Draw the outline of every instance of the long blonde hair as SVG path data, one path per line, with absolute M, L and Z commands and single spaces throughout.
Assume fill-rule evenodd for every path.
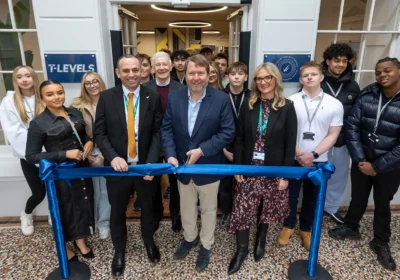
M 76 108 L 79 109 L 83 114 L 86 107 L 87 108 L 91 108 L 92 102 L 90 96 L 85 87 L 85 80 L 88 75 L 93 75 L 99 82 L 99 88 L 100 92 L 104 91 L 106 88 L 105 84 L 103 80 L 100 75 L 96 72 L 89 71 L 84 74 L 81 81 L 81 92 L 80 96 L 73 99 L 71 106 Z
M 220 70 L 218 64 L 215 62 L 211 61 L 210 63 L 209 61 L 209 65 L 214 68 L 214 69 L 217 73 L 217 80 L 216 85 L 217 83 L 217 89 L 222 90 L 224 89 L 222 83 L 222 79 Z M 210 71 L 211 73 L 211 68 Z
M 259 91 L 255 80 L 259 72 L 263 69 L 269 73 L 270 75 L 274 77 L 276 81 L 276 85 L 274 91 L 275 96 L 272 105 L 273 110 L 278 110 L 278 108 L 283 107 L 286 103 L 284 95 L 284 89 L 282 80 L 282 76 L 278 68 L 272 63 L 268 62 L 260 65 L 256 68 L 252 81 L 251 88 L 251 94 L 249 100 L 249 105 L 250 109 L 253 109 L 253 106 L 261 96 L 261 92 Z
M 28 70 L 32 78 L 33 82 L 33 88 L 35 99 L 34 118 L 38 116 L 44 109 L 44 106 L 42 105 L 40 93 L 39 88 L 39 80 L 34 70 L 29 66 L 17 66 L 13 72 L 13 85 L 15 93 L 14 96 L 14 103 L 21 119 L 23 123 L 28 123 L 29 120 L 26 108 L 24 103 L 23 96 L 21 90 L 18 85 L 17 80 L 17 74 L 19 70 L 24 68 Z

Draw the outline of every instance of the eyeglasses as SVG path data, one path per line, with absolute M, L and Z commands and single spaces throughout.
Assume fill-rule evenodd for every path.
M 267 75 L 269 76 L 262 77 L 258 77 L 254 78 L 254 81 L 259 84 L 263 82 L 262 81 L 266 82 L 267 83 L 271 81 L 273 77 L 272 75 Z
M 96 79 L 95 79 L 91 82 L 88 81 L 83 84 L 87 87 L 90 87 L 92 84 L 94 86 L 98 84 L 100 82 Z

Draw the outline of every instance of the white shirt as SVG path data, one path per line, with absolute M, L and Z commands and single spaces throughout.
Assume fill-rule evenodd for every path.
M 0 106 L 0 115 L 1 127 L 4 133 L 5 137 L 11 145 L 13 151 L 13 155 L 21 159 L 25 159 L 25 153 L 29 123 L 33 119 L 34 115 L 35 105 L 35 96 L 27 97 L 23 97 L 25 108 L 27 112 L 28 118 L 28 123 L 23 123 L 18 112 L 14 102 L 15 91 L 8 91 L 6 96 L 3 99 Z
M 168 86 L 170 83 L 170 78 L 168 78 L 168 80 L 164 83 L 161 84 L 157 79 L 156 77 L 155 81 L 156 79 L 156 85 L 159 86 Z
M 139 158 L 138 159 L 139 153 L 139 148 L 138 150 L 139 145 L 138 141 L 139 121 L 139 112 L 140 104 L 138 104 L 136 113 L 135 118 L 135 130 L 136 148 L 137 156 L 134 158 L 129 157 L 129 148 L 128 146 L 127 157 L 127 162 L 129 163 L 134 162 L 138 162 Z M 129 100 L 129 98 L 128 94 L 131 93 L 123 84 L 122 86 L 124 95 L 126 96 L 126 99 L 124 99 L 124 104 L 126 119 L 127 125 L 128 123 L 128 116 L 127 107 L 125 104 L 125 100 Z M 134 96 L 133 99 L 134 105 L 135 107 L 136 102 L 139 102 L 140 86 L 138 86 L 136 90 L 133 92 Z
M 319 95 L 311 98 L 303 91 L 292 95 L 287 98 L 293 101 L 296 112 L 298 125 L 297 140 L 297 144 L 302 152 L 312 152 L 328 134 L 329 127 L 342 126 L 343 124 L 343 116 L 344 112 L 342 103 L 335 98 L 321 91 Z M 323 98 L 318 110 L 310 125 L 305 105 L 303 101 L 303 97 L 307 105 L 309 112 L 310 119 L 311 119 L 322 97 Z M 319 156 L 320 157 L 313 162 L 327 162 L 328 160 L 327 151 Z M 314 133 L 314 140 L 304 140 L 302 135 L 306 132 L 310 132 Z

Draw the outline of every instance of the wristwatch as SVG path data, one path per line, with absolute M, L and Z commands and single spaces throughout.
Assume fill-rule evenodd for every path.
M 314 158 L 314 159 L 318 159 L 319 158 L 319 154 L 314 151 L 310 152 L 313 154 Z

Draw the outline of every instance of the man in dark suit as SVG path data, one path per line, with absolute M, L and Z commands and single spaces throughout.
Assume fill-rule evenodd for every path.
M 93 132 L 94 138 L 104 157 L 104 166 L 111 165 L 115 171 L 120 172 L 128 171 L 128 165 L 157 163 L 160 153 L 160 127 L 162 120 L 161 104 L 159 94 L 147 87 L 139 85 L 141 72 L 139 60 L 131 55 L 125 55 L 118 60 L 116 74 L 121 80 L 123 84 L 101 93 L 96 112 L 96 118 Z M 112 266 L 112 275 L 117 276 L 122 275 L 125 267 L 125 250 L 127 238 L 126 218 L 125 214 L 130 195 L 136 191 L 142 204 L 141 217 L 141 230 L 148 257 L 151 262 L 157 263 L 160 259 L 160 253 L 152 238 L 158 224 L 154 217 L 154 197 L 158 186 L 152 175 L 142 177 L 107 177 L 107 188 L 111 210 L 111 217 L 110 221 L 112 242 L 115 250 Z
M 229 96 L 220 91 L 208 86 L 209 72 L 209 65 L 206 59 L 201 55 L 195 55 L 187 59 L 185 66 L 185 73 L 188 89 L 183 89 L 175 92 L 168 97 L 168 103 L 162 126 L 162 146 L 166 159 L 175 166 L 182 164 L 221 164 L 225 163 L 223 148 L 233 141 L 235 134 L 235 126 Z M 183 259 L 199 241 L 197 223 L 197 202 L 200 197 L 201 219 L 202 224 L 200 235 L 202 246 L 197 257 L 196 266 L 197 271 L 203 271 L 208 265 L 210 258 L 210 249 L 214 241 L 214 233 L 216 221 L 217 199 L 219 181 L 225 176 L 209 175 L 178 174 L 178 187 L 181 198 L 180 203 L 184 238 L 174 255 L 175 259 Z
M 160 94 L 161 104 L 163 113 L 165 113 L 169 94 L 180 89 L 188 89 L 185 85 L 171 79 L 170 75 L 172 67 L 172 63 L 169 55 L 164 52 L 158 52 L 152 56 L 152 65 L 155 75 L 155 79 L 148 82 L 143 85 L 147 86 Z M 181 220 L 179 216 L 180 206 L 180 199 L 179 195 L 176 175 L 172 174 L 168 174 L 170 193 L 170 200 L 169 207 L 172 224 L 172 228 L 174 232 L 180 232 L 182 228 Z M 155 206 L 156 204 L 156 219 L 161 220 L 163 213 L 161 187 L 157 189 Z M 163 156 L 161 156 L 160 162 L 163 162 Z M 160 176 L 155 178 L 159 180 Z

